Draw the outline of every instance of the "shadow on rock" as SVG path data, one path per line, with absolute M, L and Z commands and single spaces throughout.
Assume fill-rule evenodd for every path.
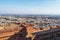
M 23 28 L 17 33 L 16 33 L 7 40 L 31 40 L 31 38 L 26 38 L 27 32 L 26 27 L 22 26 Z

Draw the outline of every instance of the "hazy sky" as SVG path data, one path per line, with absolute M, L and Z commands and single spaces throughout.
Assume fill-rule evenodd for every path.
M 59 16 L 60 12 L 60 0 L 0 0 L 0 13 L 4 13 L 5 14 L 6 13 L 11 14 L 9 13 L 13 14 L 16 13 L 14 14 L 19 14 L 23 13 L 24 14 L 29 14 L 27 13 L 32 14 L 58 14 Z

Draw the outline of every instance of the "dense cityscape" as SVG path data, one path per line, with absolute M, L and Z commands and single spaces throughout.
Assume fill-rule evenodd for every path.
M 38 40 L 59 40 L 59 38 L 60 36 L 59 37 L 55 39 L 55 35 L 57 35 L 60 30 L 59 27 L 60 28 L 60 18 L 58 17 L 56 18 L 56 17 L 51 17 L 51 16 L 26 16 L 26 17 L 23 16 L 22 18 L 21 16 L 0 16 L 0 33 L 2 33 L 3 34 L 3 36 L 2 35 L 0 37 L 2 37 L 3 38 L 4 37 L 4 35 L 6 36 L 9 36 L 9 35 L 11 36 L 11 35 L 17 35 L 18 34 L 18 35 L 20 35 L 19 37 L 21 36 L 22 38 L 21 40 L 25 40 L 25 37 L 27 37 L 28 39 L 26 39 L 26 40 L 37 40 L 38 39 Z M 51 33 L 52 32 L 52 34 L 55 34 L 53 37 L 50 38 L 51 34 L 50 34 L 50 36 L 45 35 L 45 37 L 47 36 L 48 39 L 45 38 L 45 39 L 43 39 L 44 38 L 44 36 L 42 36 L 42 38 L 39 37 L 37 38 L 36 35 L 44 35 L 44 34 Z M 25 32 L 26 32 L 25 29 L 26 28 L 27 31 L 27 35 L 26 36 L 21 36 L 22 35 L 26 34 Z M 1 39 L 1 40 L 6 40 L 6 38 L 5 39 Z M 23 29 L 22 33 L 20 30 L 22 30 Z M 20 38 L 15 40 L 19 40 Z M 21 35 L 19 34 L 21 32 Z M 39 32 L 42 32 L 42 33 L 39 33 Z M 35 36 L 37 39 L 35 39 Z M 12 39 L 13 40 L 16 38 Z M 55 34 L 55 32 L 57 33 Z M 5 35 L 4 33 L 6 33 Z M 9 33 L 6 32 L 9 32 Z M 17 33 L 17 34 L 14 34 Z M 10 39 L 7 39 L 10 40 Z M 47 30 L 49 30 L 47 31 Z M 45 32 L 44 31 L 45 31 Z M 57 31 L 58 31 L 58 32 Z M 10 33 L 11 32 L 11 33 Z M 8 34 L 8 35 L 7 35 Z M 49 34 L 48 34 L 49 35 Z M 60 35 L 60 34 L 59 34 Z M 17 36 L 16 36 L 17 37 Z M 9 38 L 10 38 L 10 37 Z M 13 38 L 13 37 L 12 37 Z M 24 38 L 23 38 L 24 37 Z M 49 37 L 49 38 L 48 37 Z M 40 38 L 40 39 L 39 39 Z M 50 39 L 49 39 L 50 38 Z
M 45 28 L 52 27 L 60 26 L 60 18 L 56 17 L 58 18 L 54 17 L 47 17 L 49 16 L 40 17 L 42 16 L 38 17 L 39 16 L 35 17 L 37 16 L 27 17 L 21 17 L 9 16 L 0 16 L 0 25 L 6 25 L 10 23 L 25 23 L 29 24 L 34 25 L 34 28 L 42 28 L 40 27 L 44 28 L 45 26 Z
M 0 0 L 0 40 L 60 40 L 60 0 Z

